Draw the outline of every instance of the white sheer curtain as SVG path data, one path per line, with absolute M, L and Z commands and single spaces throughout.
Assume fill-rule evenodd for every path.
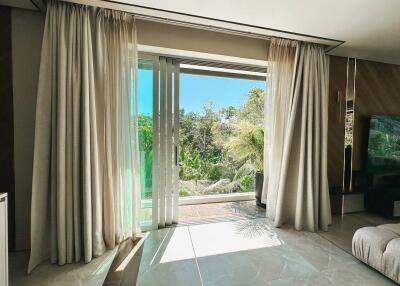
M 125 13 L 79 5 L 48 1 L 48 6 L 43 40 L 37 102 L 33 178 L 32 186 L 31 251 L 28 273 L 44 259 L 51 258 L 51 262 L 61 265 L 83 259 L 87 262 L 128 237 L 135 236 L 139 230 L 139 198 L 137 128 L 137 102 L 134 81 L 136 74 L 136 47 L 135 26 L 132 17 Z
M 328 61 L 322 46 L 281 39 L 273 39 L 270 46 L 269 57 L 269 67 L 268 90 L 265 102 L 266 117 L 265 124 L 266 135 L 265 142 L 265 169 L 266 173 L 263 192 L 263 199 L 267 205 L 267 216 L 274 220 L 275 225 L 279 226 L 285 223 L 293 224 L 297 230 L 304 230 L 315 231 L 321 228 L 326 231 L 331 221 L 331 215 L 327 175 L 327 133 L 328 99 Z

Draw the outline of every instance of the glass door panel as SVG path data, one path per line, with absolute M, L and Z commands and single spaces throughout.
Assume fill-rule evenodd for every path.
M 139 58 L 138 67 L 138 110 L 139 116 L 138 123 L 140 162 L 141 199 L 140 224 L 143 231 L 176 223 L 178 216 L 178 173 L 179 167 L 178 163 L 179 121 L 179 90 L 174 87 L 179 87 L 179 63 L 176 63 L 171 59 L 154 55 L 147 55 L 141 54 Z
M 144 229 L 152 225 L 152 183 L 153 147 L 153 65 L 154 67 L 153 60 L 149 58 L 140 58 L 138 64 L 138 111 L 139 115 L 138 122 L 138 126 L 140 162 L 141 201 L 140 220 L 140 224 L 143 230 Z

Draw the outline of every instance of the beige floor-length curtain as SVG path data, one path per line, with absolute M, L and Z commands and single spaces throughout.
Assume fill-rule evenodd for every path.
M 50 258 L 52 263 L 63 264 L 81 260 L 88 262 L 128 237 L 134 237 L 139 230 L 138 221 L 139 202 L 137 116 L 137 104 L 135 83 L 137 56 L 134 18 L 125 13 L 49 0 L 47 11 L 42 50 L 37 100 L 32 195 L 31 226 L 31 254 L 28 272 L 44 260 Z
M 325 55 L 323 47 L 318 45 L 281 39 L 273 39 L 270 46 L 269 55 L 269 67 L 268 90 L 265 102 L 266 117 L 265 124 L 265 179 L 263 193 L 263 198 L 267 205 L 267 216 L 273 220 L 276 226 L 280 226 L 285 223 L 293 224 L 296 230 L 303 230 L 316 231 L 320 228 L 326 231 L 331 221 L 331 215 L 327 175 L 327 139 L 328 93 L 328 60 Z

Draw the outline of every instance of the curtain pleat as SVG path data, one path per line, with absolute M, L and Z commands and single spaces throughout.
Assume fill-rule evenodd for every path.
M 269 91 L 265 101 L 266 109 L 265 134 L 265 163 L 266 176 L 263 189 L 263 199 L 267 205 L 267 216 L 273 220 L 276 226 L 280 226 L 285 223 L 293 224 L 296 230 L 303 230 L 316 231 L 320 228 L 326 231 L 331 221 L 331 215 L 327 175 L 327 129 L 328 63 L 322 46 L 279 39 L 274 39 L 271 44 L 269 53 L 270 75 L 268 82 Z
M 139 231 L 138 217 L 139 205 L 139 181 L 136 142 L 137 125 L 136 88 L 133 82 L 136 75 L 136 47 L 135 26 L 132 17 L 125 13 L 49 0 L 48 5 L 42 49 L 36 116 L 34 162 L 32 187 L 31 254 L 28 272 L 45 259 L 50 258 L 52 263 L 62 265 L 83 259 L 87 263 L 125 239 L 136 235 Z

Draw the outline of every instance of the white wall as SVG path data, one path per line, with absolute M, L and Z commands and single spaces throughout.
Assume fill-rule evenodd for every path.
M 33 151 L 35 115 L 37 87 L 39 69 L 41 45 L 44 23 L 44 14 L 27 10 L 17 9 L 12 9 L 12 53 L 14 116 L 15 189 L 15 200 L 16 208 L 15 212 L 16 228 L 16 250 L 30 249 L 30 212 L 31 190 Z
M 137 39 L 140 44 L 154 46 L 160 46 L 165 48 L 178 49 L 214 54 L 219 54 L 227 56 L 246 58 L 266 61 L 269 42 L 265 40 L 241 36 L 225 34 L 221 33 L 165 24 L 138 20 L 137 23 Z

